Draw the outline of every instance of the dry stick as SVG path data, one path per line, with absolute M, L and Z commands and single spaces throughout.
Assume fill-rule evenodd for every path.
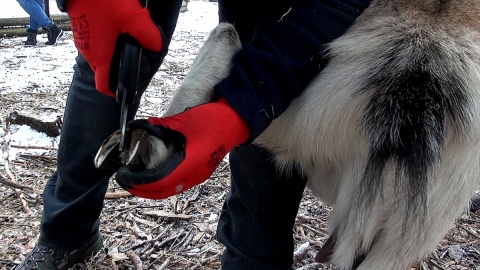
M 13 183 L 16 183 L 16 180 L 9 167 L 8 156 L 9 156 L 8 151 L 3 151 L 5 152 L 4 161 L 4 168 L 7 175 Z M 14 188 L 15 192 L 20 199 L 23 208 L 25 213 L 29 214 L 30 212 L 30 208 L 29 210 L 28 204 L 25 199 L 25 197 L 21 190 L 17 188 Z M 10 132 L 8 132 L 6 138 L 8 138 L 4 141 L 6 142 L 5 146 L 9 144 L 10 142 Z M 7 131 L 8 129 L 8 123 L 7 125 Z
M 426 262 L 422 261 L 420 264 L 421 268 L 427 270 L 429 269 L 428 264 Z
M 217 253 L 215 254 L 214 254 L 211 256 L 207 258 L 201 259 L 202 266 L 203 265 L 208 264 L 215 261 L 216 259 L 217 261 L 217 257 L 221 255 Z
M 478 239 L 480 239 L 480 236 L 475 232 L 470 229 L 464 225 L 460 225 L 459 227 L 463 229 L 468 234 Z
M 15 148 L 28 149 L 35 149 L 52 150 L 58 150 L 58 148 L 56 147 L 41 146 L 31 145 L 10 145 L 11 148 Z
M 297 248 L 294 253 L 293 264 L 295 264 L 301 261 L 304 256 L 307 252 L 310 246 L 310 244 L 309 242 L 305 242 Z
M 119 270 L 118 267 L 112 259 L 111 265 L 113 269 L 114 270 Z
M 436 262 L 432 260 L 430 260 L 428 261 L 440 270 L 445 270 L 445 268 L 441 266 L 441 265 Z
M 126 254 L 131 259 L 135 266 L 135 269 L 137 270 L 141 270 L 143 269 L 143 265 L 141 260 L 136 253 L 132 250 L 128 250 Z
M 38 189 L 23 185 L 13 181 L 7 179 L 0 175 L 0 184 L 2 184 L 6 186 L 11 187 L 17 190 L 22 190 L 27 192 L 39 194 L 39 195 L 43 194 L 43 191 Z M 106 192 L 105 199 L 113 199 L 126 198 L 134 195 L 126 191 L 123 192 L 113 193 L 107 193 Z M 9 175 L 10 179 L 11 178 L 13 177 Z
M 136 245 L 129 248 L 128 250 L 132 250 L 140 247 L 148 243 L 154 242 L 158 240 L 162 237 L 174 226 L 175 222 L 174 222 L 170 224 L 160 233 L 154 238 L 150 240 L 148 240 Z
M 21 190 L 17 188 L 15 188 L 15 191 L 18 196 L 19 197 L 23 208 L 25 213 L 29 214 L 30 212 L 27 201 L 25 200 L 25 196 Z M 8 160 L 7 158 L 4 162 L 4 168 L 6 172 L 8 177 L 10 178 L 12 182 L 16 183 L 14 175 L 11 172 L 8 164 Z
M 321 228 L 314 228 L 308 224 L 304 223 L 300 223 L 301 226 L 304 227 L 314 233 L 320 235 L 325 235 L 327 236 L 331 233 L 328 230 L 320 227 Z
M 189 268 L 189 270 L 195 270 L 200 267 L 201 267 L 201 265 L 197 263 L 198 264 L 196 264 Z
M 181 232 L 164 240 L 160 243 L 155 245 L 156 248 L 161 248 L 170 242 L 175 240 L 184 235 L 185 233 L 186 235 L 185 231 L 182 230 Z
M 302 267 L 296 269 L 299 270 L 311 270 L 318 269 L 318 268 L 320 264 L 318 263 L 311 263 L 313 264 L 306 265 Z
M 161 266 L 155 269 L 157 270 L 161 270 L 166 269 L 166 268 L 170 262 L 170 258 L 168 258 L 161 264 L 163 265 L 159 265 Z
M 187 248 L 188 244 L 190 244 L 192 239 L 193 239 L 195 235 L 194 235 L 193 231 L 190 231 L 188 235 L 186 236 L 188 237 L 185 237 L 183 242 L 184 242 L 180 248 L 181 250 L 185 250 Z
M 23 185 L 16 182 L 11 181 L 5 178 L 1 175 L 0 176 L 0 183 L 10 187 L 28 192 L 40 194 L 43 192 L 41 190 L 37 190 L 33 188 L 26 186 Z
M 106 192 L 105 199 L 114 199 L 125 198 L 133 196 L 132 194 L 126 191 L 122 191 L 124 192 L 107 193 Z
M 186 234 L 185 237 L 184 237 L 179 241 L 170 247 L 172 249 L 179 247 L 181 245 L 182 245 L 188 241 L 188 239 L 192 239 L 189 237 L 192 236 L 193 238 L 193 234 L 192 232 L 194 231 L 190 231 L 187 233 L 186 231 L 185 234 Z

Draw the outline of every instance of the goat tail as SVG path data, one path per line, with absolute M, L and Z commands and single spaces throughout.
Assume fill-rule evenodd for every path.
M 440 47 L 433 43 L 426 47 L 418 48 L 402 48 L 401 44 L 392 47 L 411 51 L 403 56 L 408 59 L 404 59 L 400 56 L 386 58 L 383 65 L 377 67 L 376 77 L 370 79 L 369 86 L 373 91 L 363 117 L 363 124 L 370 139 L 370 151 L 362 182 L 362 198 L 375 198 L 374 193 L 382 190 L 382 180 L 384 170 L 390 163 L 394 169 L 395 185 L 396 190 L 401 193 L 406 192 L 408 213 L 415 212 L 419 206 L 425 211 L 428 182 L 432 175 L 432 168 L 439 162 L 445 142 L 448 130 L 452 129 L 456 133 L 466 130 L 469 121 L 468 110 L 468 95 L 458 71 L 449 69 L 449 58 L 442 58 Z

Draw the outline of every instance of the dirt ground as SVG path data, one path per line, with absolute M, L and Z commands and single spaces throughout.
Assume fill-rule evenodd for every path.
M 209 181 L 178 196 L 158 201 L 126 196 L 113 180 L 108 191 L 110 197 L 119 197 L 106 199 L 101 219 L 101 232 L 105 238 L 105 247 L 99 254 L 85 264 L 79 265 L 76 269 L 219 269 L 223 246 L 216 241 L 215 236 L 217 223 L 221 208 L 229 189 L 229 177 L 228 160 L 225 160 Z M 58 138 L 52 138 L 50 146 L 41 145 L 42 154 L 30 154 L 31 148 L 19 147 L 14 157 L 8 155 L 15 146 L 10 137 L 15 127 L 6 128 L 5 119 L 13 110 L 39 116 L 46 115 L 50 117 L 61 116 L 72 73 L 71 68 L 62 68 L 57 60 L 51 62 L 51 70 L 43 71 L 48 75 L 55 71 L 57 84 L 31 84 L 12 90 L 0 85 L 0 118 L 2 124 L 0 146 L 3 151 L 0 173 L 4 178 L 13 179 L 19 184 L 34 189 L 29 191 L 22 191 L 0 184 L 0 270 L 11 269 L 21 262 L 34 245 L 38 234 L 43 205 L 41 193 L 45 183 L 55 169 Z M 469 213 L 465 212 L 437 248 L 411 269 L 447 269 L 456 270 L 471 269 L 480 270 L 480 213 Z M 208 33 L 180 30 L 173 40 L 180 46 L 174 46 L 144 99 L 137 117 L 161 114 L 175 87 L 184 77 L 193 56 L 192 51 L 197 50 Z M 328 221 L 331 208 L 319 201 L 306 191 L 300 207 L 293 233 L 296 245 L 295 269 L 336 269 L 331 266 L 314 263 L 314 256 L 328 237 Z M 0 68 L 7 73 L 22 69 L 31 57 L 58 57 L 51 51 L 38 47 L 39 53 L 26 57 L 20 38 L 0 40 L 0 55 L 8 52 L 12 57 L 1 58 Z M 66 46 L 72 51 L 71 34 L 67 33 L 58 46 Z M 67 65 L 71 66 L 73 59 L 70 55 Z

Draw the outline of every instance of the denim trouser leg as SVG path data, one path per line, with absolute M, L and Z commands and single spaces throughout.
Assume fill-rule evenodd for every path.
M 44 0 L 17 0 L 24 10 L 29 14 L 30 18 L 29 28 L 33 30 L 38 30 L 39 27 L 45 27 L 49 26 L 53 23 L 52 22 L 49 18 L 45 12 L 45 7 Z
M 49 180 L 44 191 L 44 210 L 41 229 L 40 243 L 46 246 L 66 248 L 72 248 L 68 245 L 79 245 L 97 232 L 99 224 L 99 217 L 103 204 L 103 198 L 107 188 L 109 178 L 115 172 L 95 169 L 93 162 L 93 158 L 103 140 L 111 133 L 119 128 L 120 107 L 113 98 L 101 94 L 95 88 L 93 73 L 82 56 L 78 56 L 73 79 L 67 100 L 59 148 L 57 170 Z
M 306 178 L 302 177 L 295 170 L 291 173 L 280 174 L 274 167 L 271 155 L 268 151 L 253 145 L 245 145 L 234 149 L 230 154 L 230 163 L 232 178 L 230 192 L 223 207 L 218 226 L 218 240 L 226 246 L 222 259 L 222 270 L 273 270 L 288 269 L 292 266 L 294 246 L 293 239 L 293 228 L 298 208 L 306 183 Z
M 94 168 L 93 159 L 95 154 L 104 139 L 110 134 L 119 128 L 120 106 L 114 98 L 103 95 L 95 89 L 94 74 L 85 59 L 80 55 L 76 59 L 77 63 L 74 68 L 74 74 L 66 104 L 63 127 L 59 145 L 57 170 L 48 181 L 44 191 L 44 209 L 41 225 L 40 244 L 49 247 L 69 249 L 77 248 L 98 232 L 99 228 L 99 218 L 103 205 L 103 201 L 108 185 L 108 181 L 114 171 L 101 170 Z M 166 37 L 165 48 L 167 48 L 173 34 L 182 0 L 163 0 L 151 5 L 151 10 L 154 21 L 161 26 Z M 164 49 L 161 53 L 154 53 L 144 50 L 141 66 L 139 88 L 136 102 L 129 107 L 128 120 L 133 119 L 141 96 L 166 55 L 168 49 Z
M 271 154 L 265 150 L 253 145 L 245 145 L 233 149 L 230 154 L 231 182 L 231 189 L 224 204 L 217 230 L 218 240 L 227 247 L 222 256 L 222 270 L 281 270 L 289 269 L 293 262 L 293 226 L 306 181 L 295 172 L 286 176 L 278 173 L 273 164 Z M 287 5 L 291 0 L 246 0 L 240 1 L 218 0 L 220 21 L 226 21 L 232 23 L 238 31 L 243 44 L 248 43 L 254 34 L 256 25 L 269 16 L 273 16 L 282 5 Z

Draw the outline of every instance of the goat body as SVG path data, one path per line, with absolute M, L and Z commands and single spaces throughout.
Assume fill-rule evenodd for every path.
M 335 236 L 331 261 L 342 269 L 409 269 L 412 263 L 422 258 L 436 246 L 468 204 L 480 178 L 480 52 L 480 2 L 461 0 L 377 0 L 360 16 L 348 32 L 328 45 L 329 63 L 300 96 L 253 142 L 268 149 L 274 154 L 279 171 L 296 167 L 308 177 L 308 187 L 321 199 L 334 206 L 330 227 Z M 231 58 L 241 48 L 233 26 L 221 23 L 213 32 L 199 53 L 187 76 L 170 105 L 166 115 L 178 113 L 190 107 L 210 101 L 213 95 L 213 86 L 228 74 L 231 67 Z M 153 148 L 149 155 L 165 154 Z

